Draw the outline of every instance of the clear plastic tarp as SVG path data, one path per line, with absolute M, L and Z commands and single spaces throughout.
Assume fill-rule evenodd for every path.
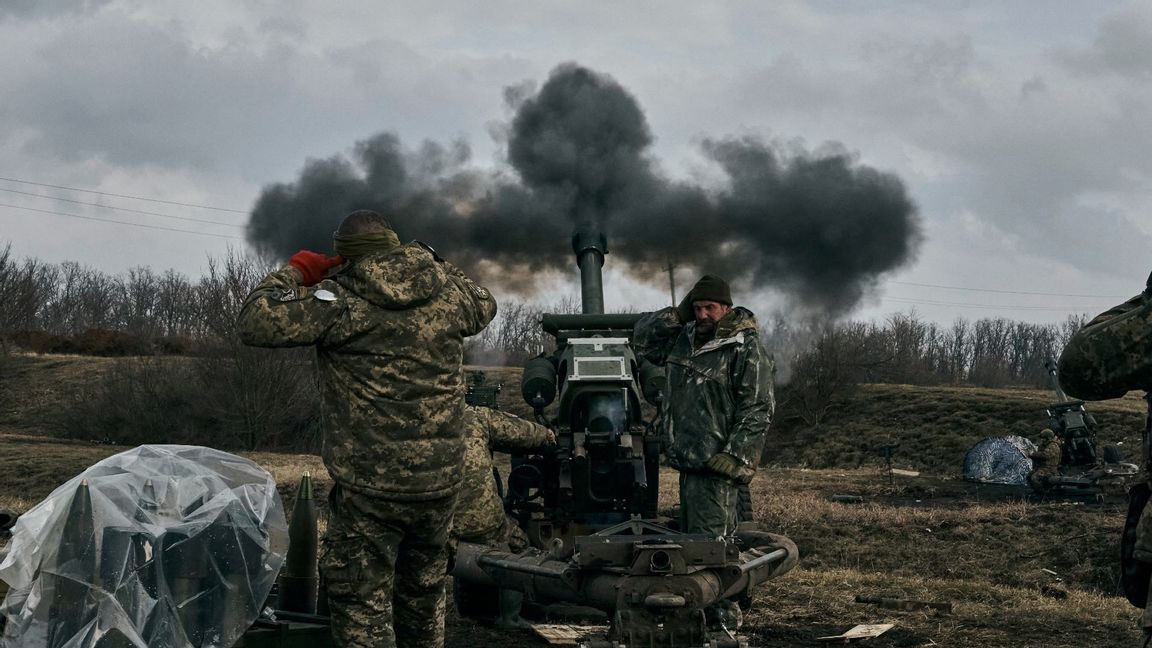
M 63 485 L 17 520 L 0 575 L 11 587 L 2 607 L 8 621 L 0 648 L 170 648 L 231 646 L 258 617 L 284 559 L 288 543 L 285 516 L 274 478 L 250 460 L 206 447 L 171 445 L 145 445 L 102 460 Z
M 1036 451 L 1035 443 L 1024 437 L 1013 435 L 1011 436 L 986 438 L 974 445 L 967 453 L 964 460 L 964 477 L 967 481 L 1011 485 L 1028 485 L 1028 477 L 1033 465 L 1030 455 Z

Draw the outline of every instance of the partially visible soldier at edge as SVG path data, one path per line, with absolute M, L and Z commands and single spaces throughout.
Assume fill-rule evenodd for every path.
M 751 481 L 758 465 L 775 404 L 773 389 L 774 362 L 760 343 L 757 323 L 752 312 L 742 307 L 733 307 L 729 285 L 720 277 L 704 275 L 679 305 L 645 315 L 634 327 L 634 341 L 637 352 L 651 362 L 666 367 L 667 387 L 663 417 L 664 449 L 669 465 L 679 470 L 680 519 L 682 532 L 726 536 L 735 534 L 737 523 L 738 487 Z M 738 607 L 724 603 L 719 610 L 708 610 L 710 622 L 718 621 L 731 631 L 741 623 Z
M 388 220 L 376 212 L 361 210 L 348 215 L 334 234 L 335 258 L 302 249 L 285 267 L 268 275 L 246 298 L 237 323 L 244 344 L 267 347 L 315 346 L 321 396 L 323 436 L 322 458 L 334 482 L 329 497 L 331 512 L 320 567 L 327 582 L 333 638 L 339 647 L 440 647 L 444 641 L 444 593 L 449 527 L 460 483 L 459 467 L 463 454 L 463 339 L 481 331 L 495 315 L 496 305 L 490 293 L 418 241 L 402 245 Z
M 1133 390 L 1152 391 L 1152 275 L 1143 293 L 1096 316 L 1070 338 L 1058 361 L 1058 379 L 1067 394 L 1085 400 L 1100 400 L 1118 398 Z M 1152 507 L 1147 506 L 1150 490 L 1149 432 L 1152 425 L 1152 399 L 1142 445 L 1141 470 L 1129 492 L 1129 513 L 1121 542 L 1123 588 L 1128 599 L 1136 605 L 1145 608 L 1140 622 L 1146 637 L 1145 646 L 1152 638 L 1152 609 L 1147 596 L 1152 570 Z
M 1032 469 L 1029 473 L 1028 480 L 1035 494 L 1043 494 L 1047 492 L 1050 486 L 1050 478 L 1058 474 L 1061 457 L 1062 447 L 1061 441 L 1051 429 L 1045 428 L 1040 434 L 1040 442 L 1034 452 L 1030 453 L 1029 457 L 1032 461 Z
M 530 450 L 557 443 L 555 434 L 545 426 L 486 407 L 467 406 L 464 415 L 466 443 L 461 491 L 464 495 L 458 503 L 451 532 L 453 543 L 465 542 L 494 547 L 517 553 L 527 547 L 527 538 L 519 528 L 509 523 L 501 500 L 497 492 L 493 472 L 492 451 Z M 499 627 L 519 627 L 525 624 L 519 616 L 523 594 L 512 590 L 500 590 L 499 616 L 495 621 Z

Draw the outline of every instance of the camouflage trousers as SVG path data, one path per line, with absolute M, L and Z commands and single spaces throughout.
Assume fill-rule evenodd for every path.
M 679 478 L 681 532 L 690 533 L 700 533 L 714 536 L 730 536 L 735 534 L 737 523 L 739 484 L 722 476 L 703 473 L 681 472 Z M 736 601 L 722 600 L 707 607 L 704 612 L 708 626 L 712 628 L 722 627 L 733 632 L 742 625 L 742 613 Z
M 386 499 L 348 490 L 336 484 L 329 495 L 331 514 L 320 563 L 327 584 L 333 639 L 340 648 L 440 648 L 444 642 L 445 588 L 448 553 L 447 546 L 450 524 L 456 501 L 456 496 L 426 501 L 402 501 Z
M 679 476 L 680 510 L 680 520 L 681 530 L 686 533 L 702 533 L 714 536 L 729 536 L 735 533 L 737 522 L 738 498 L 739 487 L 735 482 L 722 476 L 705 473 L 681 472 Z

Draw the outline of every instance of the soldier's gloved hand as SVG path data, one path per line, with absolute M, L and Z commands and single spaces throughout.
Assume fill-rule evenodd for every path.
M 707 467 L 716 472 L 735 480 L 741 479 L 745 469 L 743 462 L 731 454 L 721 452 L 717 454 L 707 461 Z
M 290 258 L 289 264 L 299 270 L 302 276 L 302 286 L 311 286 L 322 280 L 330 269 L 340 265 L 346 260 L 341 256 L 329 256 L 307 250 L 300 250 Z

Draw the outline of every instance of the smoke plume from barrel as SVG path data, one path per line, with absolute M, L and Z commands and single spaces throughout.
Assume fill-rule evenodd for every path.
M 612 78 L 573 64 L 559 65 L 536 93 L 505 92 L 516 108 L 508 132 L 507 159 L 516 175 L 472 167 L 467 145 L 425 142 L 416 150 L 406 149 L 395 135 L 383 132 L 357 144 L 351 159 L 341 156 L 308 161 L 295 183 L 266 186 L 257 201 L 248 226 L 248 240 L 265 255 L 284 258 L 301 248 L 331 250 L 331 233 L 348 212 L 367 207 L 390 215 L 402 239 L 421 239 L 493 287 L 529 292 L 537 270 L 572 271 L 571 238 L 577 231 L 607 236 L 611 262 L 638 278 L 662 286 L 666 264 L 727 276 L 738 289 L 778 289 L 804 304 L 838 314 L 847 312 L 880 276 L 913 260 L 921 237 L 917 210 L 898 177 L 863 165 L 843 147 L 832 145 L 813 152 L 745 137 L 704 140 L 701 152 L 727 179 L 718 186 L 702 186 L 664 177 L 648 152 L 653 139 L 638 101 Z

